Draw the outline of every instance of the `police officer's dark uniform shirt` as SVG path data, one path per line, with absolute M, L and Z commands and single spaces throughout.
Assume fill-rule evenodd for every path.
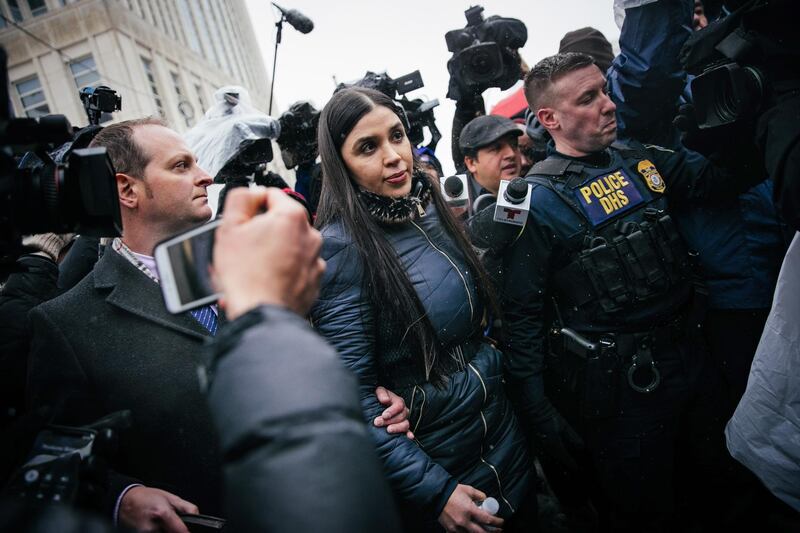
M 533 166 L 527 179 L 533 186 L 529 218 L 520 238 L 504 255 L 504 323 L 509 341 L 506 350 L 511 376 L 522 382 L 541 375 L 547 329 L 555 321 L 580 332 L 630 332 L 643 331 L 675 319 L 685 310 L 691 296 L 692 282 L 688 255 L 670 220 L 668 203 L 683 202 L 711 203 L 732 198 L 754 185 L 753 177 L 764 176 L 756 170 L 743 168 L 728 170 L 715 166 L 706 160 L 688 157 L 688 153 L 649 145 L 616 143 L 605 150 L 582 158 L 571 158 L 558 153 L 551 144 L 548 159 Z M 581 252 L 604 245 L 614 254 L 622 273 L 605 271 L 602 253 L 581 259 Z

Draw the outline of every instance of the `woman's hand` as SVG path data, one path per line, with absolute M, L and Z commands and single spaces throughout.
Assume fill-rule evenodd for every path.
M 495 517 L 478 507 L 478 503 L 486 499 L 486 495 L 480 491 L 468 485 L 459 484 L 451 495 L 437 521 L 449 532 L 461 532 L 484 533 L 488 530 L 483 526 L 490 526 L 492 531 L 499 531 L 504 522 L 501 518 Z
M 375 427 L 386 427 L 388 434 L 400 433 L 404 433 L 408 439 L 413 440 L 415 435 L 410 431 L 409 410 L 405 405 L 403 398 L 397 395 L 384 387 L 380 386 L 376 390 L 376 395 L 380 403 L 388 408 L 382 414 L 374 419 L 373 423 Z

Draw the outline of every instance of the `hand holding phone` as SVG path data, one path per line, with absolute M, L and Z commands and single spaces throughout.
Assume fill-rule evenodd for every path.
M 160 277 L 160 284 L 166 307 L 172 313 L 179 313 L 212 303 L 218 300 L 221 295 L 215 288 L 212 278 L 212 259 L 215 231 L 222 221 L 218 219 L 175 236 L 160 243 L 155 247 L 154 255 Z
M 272 304 L 286 307 L 301 315 L 305 315 L 317 297 L 321 277 L 324 270 L 324 261 L 319 257 L 322 241 L 320 233 L 309 225 L 306 212 L 302 206 L 279 190 L 267 188 L 244 189 L 240 188 L 230 192 L 226 201 L 225 216 L 217 231 L 213 253 L 213 268 L 215 285 L 223 295 L 221 302 L 231 320 L 260 304 Z

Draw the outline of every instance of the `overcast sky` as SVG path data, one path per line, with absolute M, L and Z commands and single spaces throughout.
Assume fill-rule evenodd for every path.
M 409 98 L 438 99 L 441 105 L 435 109 L 436 123 L 443 136 L 436 151 L 447 173 L 453 172 L 449 141 L 454 102 L 445 98 L 449 76 L 445 65 L 450 56 L 444 38 L 445 32 L 465 26 L 464 10 L 474 4 L 449 0 L 409 0 L 388 2 L 381 0 L 283 0 L 282 8 L 299 10 L 314 21 L 314 30 L 304 36 L 285 23 L 277 61 L 273 115 L 277 116 L 296 100 L 309 100 L 320 110 L 330 97 L 335 87 L 334 76 L 339 82 L 360 79 L 366 71 L 386 72 L 394 78 L 419 69 L 426 87 L 409 94 Z M 520 55 L 530 64 L 557 52 L 559 41 L 566 32 L 590 25 L 603 32 L 616 47 L 619 31 L 614 21 L 612 0 L 584 0 L 536 1 L 486 0 L 480 3 L 485 9 L 484 16 L 498 15 L 520 19 L 527 25 L 528 40 Z M 267 70 L 271 75 L 275 35 L 276 10 L 267 0 L 246 0 Z M 488 110 L 506 94 L 491 88 L 484 95 Z

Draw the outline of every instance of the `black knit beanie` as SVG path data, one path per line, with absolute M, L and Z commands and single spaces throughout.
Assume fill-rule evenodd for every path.
M 590 55 L 595 61 L 603 73 L 607 71 L 611 64 L 614 58 L 611 44 L 599 30 L 591 27 L 586 27 L 566 33 L 560 42 L 559 53 L 572 52 L 580 52 Z

